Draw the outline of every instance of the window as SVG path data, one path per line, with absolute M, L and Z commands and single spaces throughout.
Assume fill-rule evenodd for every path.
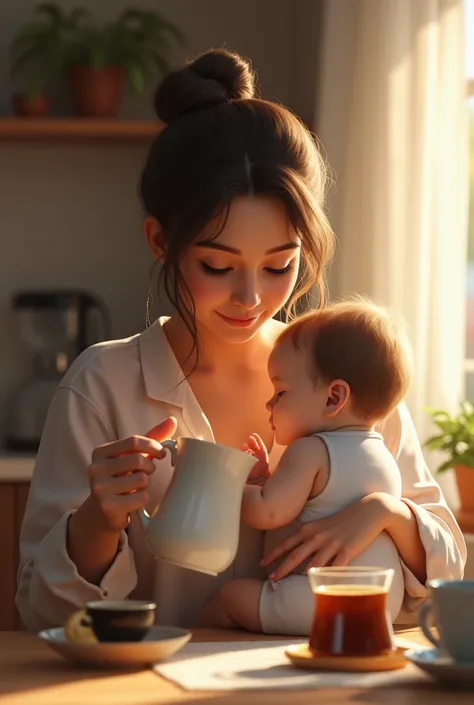
M 470 155 L 469 176 L 470 180 L 469 195 L 470 202 L 469 211 L 468 258 L 467 291 L 467 335 L 465 368 L 466 372 L 466 397 L 474 403 L 474 0 L 465 0 L 466 47 L 467 91 L 470 143 Z

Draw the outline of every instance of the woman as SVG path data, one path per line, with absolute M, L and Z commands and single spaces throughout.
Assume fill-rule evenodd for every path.
M 165 79 L 154 97 L 157 114 L 167 125 L 151 148 L 141 181 L 141 197 L 146 213 L 144 228 L 149 246 L 162 267 L 164 286 L 177 314 L 156 322 L 140 335 L 91 347 L 77 359 L 60 384 L 51 406 L 38 455 L 22 530 L 17 606 L 28 629 L 62 624 L 70 613 L 90 600 L 132 597 L 156 600 L 159 623 L 194 625 L 205 602 L 231 579 L 260 575 L 261 534 L 243 526 L 236 560 L 222 575 L 211 577 L 153 561 L 134 511 L 140 507 L 156 508 L 173 473 L 159 442 L 174 433 L 194 436 L 239 448 L 252 432 L 257 432 L 271 450 L 271 465 L 275 464 L 282 450 L 273 441 L 265 405 L 272 392 L 266 369 L 270 349 L 283 324 L 274 319 L 275 313 L 295 302 L 315 284 L 324 304 L 324 269 L 332 254 L 333 236 L 323 212 L 324 167 L 310 134 L 286 108 L 254 98 L 254 79 L 248 64 L 235 54 L 213 50 Z M 281 555 L 293 549 L 278 571 L 277 578 L 311 554 L 316 565 L 346 562 L 363 550 L 383 530 L 389 531 L 403 560 L 406 585 L 405 609 L 412 612 L 426 593 L 426 577 L 460 577 L 466 557 L 462 536 L 439 488 L 426 469 L 409 413 L 403 405 L 380 430 L 400 466 L 405 500 L 395 501 L 382 495 L 370 495 L 329 518 L 304 527 L 276 552 Z

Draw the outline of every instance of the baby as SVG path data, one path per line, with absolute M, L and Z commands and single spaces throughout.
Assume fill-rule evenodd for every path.
M 387 416 L 406 394 L 410 377 L 409 353 L 404 338 L 386 313 L 371 303 L 359 299 L 335 304 L 297 319 L 280 335 L 270 356 L 268 368 L 275 392 L 267 406 L 276 443 L 287 446 L 275 470 L 262 487 L 249 484 L 245 487 L 242 506 L 242 520 L 251 526 L 265 531 L 265 553 L 304 523 L 329 516 L 354 501 L 374 492 L 381 492 L 401 498 L 401 478 L 397 464 L 374 427 Z M 303 567 L 280 581 L 246 579 L 229 582 L 204 608 L 201 620 L 203 626 L 228 628 L 237 627 L 270 634 L 306 635 L 310 633 L 314 611 L 314 599 Z M 400 611 L 404 594 L 404 580 L 399 554 L 387 532 L 383 532 L 350 565 L 393 568 L 395 572 L 387 607 L 393 622 Z M 262 441 L 255 435 L 248 445 L 264 467 L 268 464 L 268 455 Z

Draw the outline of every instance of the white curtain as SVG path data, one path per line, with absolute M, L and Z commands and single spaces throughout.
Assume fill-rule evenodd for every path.
M 329 0 L 326 4 L 323 71 L 317 129 L 337 176 L 337 189 L 332 205 L 334 225 L 339 239 L 339 252 L 332 276 L 332 294 L 340 295 L 351 292 L 364 293 L 403 316 L 407 323 L 414 356 L 414 380 L 407 401 L 422 441 L 432 430 L 425 406 L 455 409 L 464 392 L 465 292 L 468 178 L 468 147 L 463 12 L 463 0 Z M 457 504 L 451 480 L 442 483 L 449 502 Z M 333 121 L 337 121 L 339 134 L 334 134 Z M 335 117 L 335 106 L 345 114 Z M 340 78 L 341 66 L 347 77 Z

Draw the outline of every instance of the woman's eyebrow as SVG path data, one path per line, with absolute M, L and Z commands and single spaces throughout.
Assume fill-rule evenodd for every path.
M 222 251 L 228 252 L 237 255 L 241 255 L 242 253 L 239 249 L 228 246 L 215 241 L 202 241 L 195 243 L 195 246 L 200 247 Z M 266 251 L 264 255 L 268 255 L 287 250 L 299 248 L 301 246 L 297 243 L 288 242 L 282 245 L 277 246 Z

